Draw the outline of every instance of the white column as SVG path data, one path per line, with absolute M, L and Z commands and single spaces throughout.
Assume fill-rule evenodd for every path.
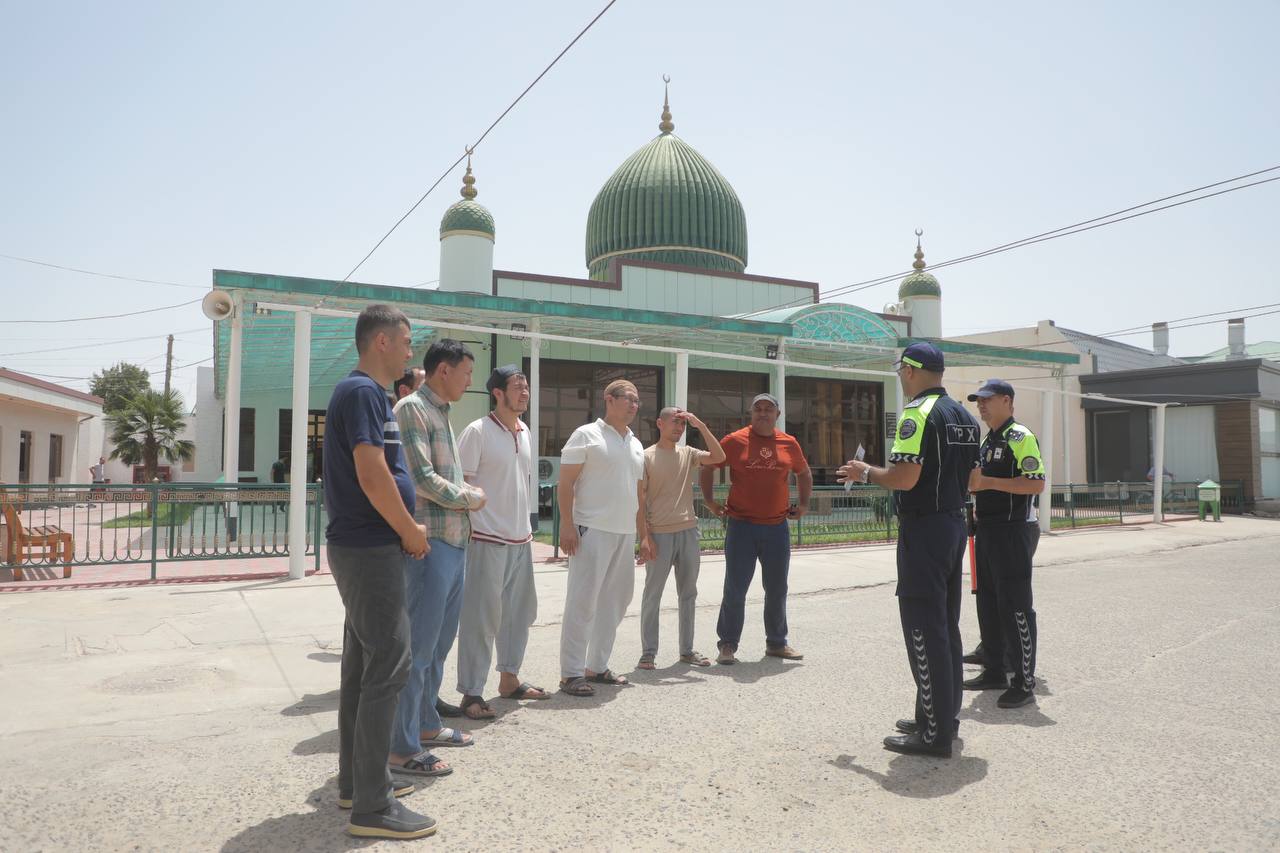
M 1153 521 L 1158 523 L 1163 521 L 1163 509 L 1162 505 L 1164 474 L 1164 445 L 1166 404 L 1159 404 L 1155 411 L 1154 444 L 1154 458 L 1152 482 L 1153 486 Z
M 289 578 L 298 579 L 305 575 L 307 538 L 306 521 L 307 461 L 306 456 L 309 419 L 310 362 L 312 314 L 306 311 L 296 311 L 294 317 L 293 379 L 291 438 L 288 545 L 289 553 Z
M 531 336 L 530 341 L 530 369 L 528 379 L 530 390 L 529 422 L 531 445 L 530 495 L 531 513 L 536 521 L 539 499 L 539 481 L 538 476 L 540 452 L 539 430 L 540 420 L 540 354 L 541 338 L 539 334 L 541 321 L 535 317 L 530 323 Z
M 1040 508 L 1039 525 L 1043 534 L 1051 532 L 1053 475 L 1054 409 L 1056 391 L 1047 390 L 1043 392 L 1043 430 L 1039 440 L 1045 486 L 1040 498 Z
M 1067 396 L 1063 393 L 1061 401 L 1061 442 L 1063 446 L 1063 454 L 1064 466 L 1062 474 L 1064 482 L 1070 484 L 1072 480 L 1071 455 L 1071 413 L 1072 407 Z M 1066 383 L 1066 376 L 1059 376 L 1060 389 L 1065 391 Z
M 678 352 L 676 358 L 675 383 L 673 404 L 683 409 L 688 409 L 688 381 L 689 357 L 687 352 Z M 682 434 L 679 443 L 683 446 L 686 442 L 688 429 Z
M 776 425 L 777 430 L 785 432 L 786 420 L 786 395 L 785 391 L 786 371 L 785 363 L 786 353 L 786 338 L 780 336 L 778 340 L 777 353 L 778 362 L 776 366 L 776 386 L 773 393 L 779 402 L 780 413 Z
M 234 488 L 239 478 L 239 450 L 242 346 L 243 328 L 240 302 L 233 297 L 233 308 L 230 318 L 231 328 L 224 398 L 224 446 L 223 481 Z M 237 538 L 238 502 L 232 501 L 227 504 L 227 530 L 229 540 Z

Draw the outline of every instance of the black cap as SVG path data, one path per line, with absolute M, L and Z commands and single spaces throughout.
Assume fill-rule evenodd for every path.
M 978 391 L 972 394 L 968 395 L 967 399 L 971 402 L 975 402 L 980 398 L 988 398 L 998 395 L 1003 395 L 1014 398 L 1014 388 L 1008 383 L 999 379 L 987 379 Z
M 943 354 L 936 346 L 927 342 L 916 342 L 909 345 L 904 351 L 896 366 L 906 365 L 932 372 L 939 373 L 943 372 L 945 367 Z
M 508 381 L 512 376 L 519 375 L 523 375 L 519 366 L 515 364 L 508 364 L 494 369 L 487 380 L 485 387 L 490 394 L 496 388 L 501 388 L 505 390 Z

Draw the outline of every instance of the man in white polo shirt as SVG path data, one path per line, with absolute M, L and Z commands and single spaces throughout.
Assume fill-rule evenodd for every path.
M 484 490 L 489 499 L 482 509 L 471 513 L 471 538 L 467 548 L 467 566 L 458 640 L 458 691 L 464 696 L 460 707 L 469 718 L 480 719 L 494 716 L 493 710 L 482 698 L 496 639 L 499 695 L 513 699 L 549 699 L 547 690 L 520 681 L 519 674 L 537 607 L 533 573 L 530 485 L 531 455 L 529 432 L 519 417 L 528 409 L 530 397 L 528 380 L 515 364 L 495 368 L 485 385 L 495 402 L 495 410 L 468 425 L 458 438 L 459 455 L 465 481 Z
M 591 696 L 596 691 L 590 682 L 624 686 L 628 680 L 609 671 L 608 662 L 618 627 L 634 592 L 635 541 L 640 524 L 639 482 L 643 475 L 643 448 L 629 428 L 638 413 L 641 402 L 635 384 L 619 378 L 606 387 L 604 396 L 605 416 L 574 431 L 562 450 L 558 497 L 561 516 L 559 545 L 569 557 L 566 599 L 562 626 L 560 691 L 575 696 Z M 649 560 L 648 547 L 642 547 L 641 558 Z

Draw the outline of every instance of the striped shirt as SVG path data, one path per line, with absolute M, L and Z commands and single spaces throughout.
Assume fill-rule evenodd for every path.
M 416 491 L 417 498 L 414 518 L 425 526 L 428 538 L 436 538 L 456 547 L 465 547 L 472 533 L 467 511 L 478 503 L 478 491 L 464 482 L 456 441 L 449 420 L 450 405 L 424 384 L 418 391 L 405 397 L 396 404 L 394 411 L 400 430 L 407 466 Z

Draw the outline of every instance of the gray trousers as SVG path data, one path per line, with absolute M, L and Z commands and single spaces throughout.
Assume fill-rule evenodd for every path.
M 679 611 L 679 646 L 681 655 L 692 654 L 700 555 L 698 527 L 687 530 L 669 533 L 651 533 L 658 550 L 655 559 L 646 564 L 646 578 L 643 590 L 641 609 L 641 637 L 643 655 L 656 656 L 659 642 L 659 616 L 661 601 L 667 580 L 674 565 Z
M 617 534 L 589 528 L 581 528 L 578 552 L 568 560 L 567 584 L 560 652 L 562 678 L 583 677 L 585 668 L 599 674 L 606 670 L 618 627 L 633 596 L 635 571 L 635 533 Z
M 331 544 L 327 546 L 327 560 L 345 609 L 344 640 L 340 681 L 338 717 L 339 743 L 338 787 L 341 795 L 353 797 L 353 813 L 368 813 L 383 809 L 392 801 L 391 780 L 387 762 L 398 696 L 409 675 L 410 665 L 410 628 L 405 606 L 404 555 L 398 543 L 373 547 L 345 547 Z
M 467 546 L 465 581 L 458 639 L 458 691 L 464 695 L 482 696 L 496 640 L 497 672 L 518 674 L 525 654 L 530 628 L 536 617 L 537 600 L 534 582 L 531 543 L 509 545 L 473 540 Z

